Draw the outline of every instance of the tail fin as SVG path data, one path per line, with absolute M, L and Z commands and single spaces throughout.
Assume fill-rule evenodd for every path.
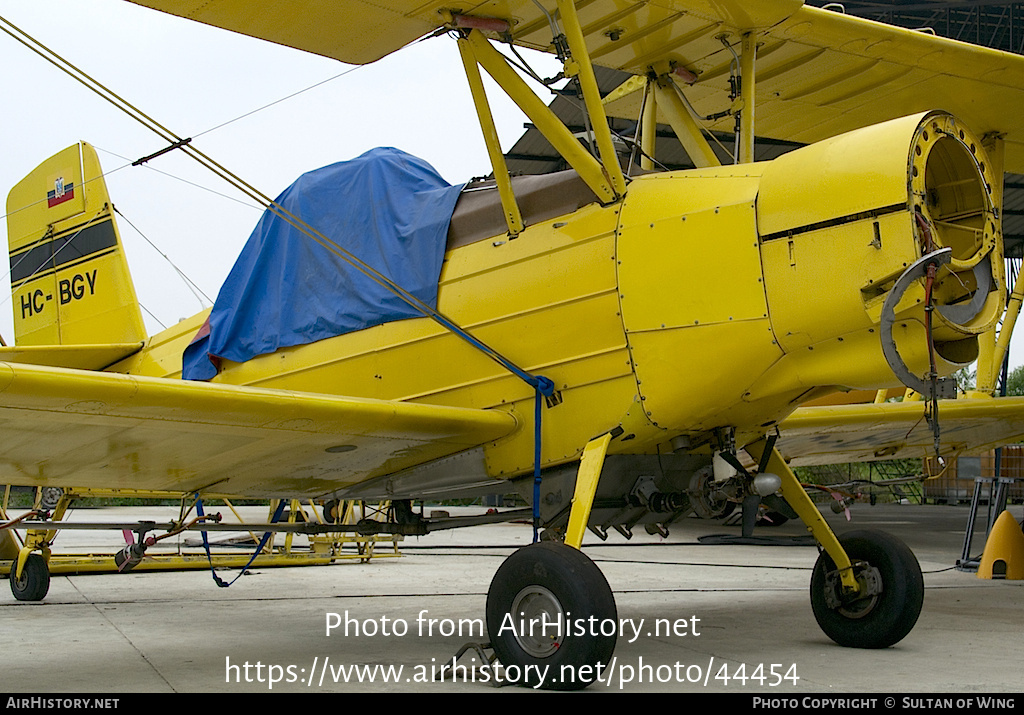
M 144 325 L 96 152 L 85 142 L 67 148 L 45 161 L 10 191 L 7 203 L 9 244 L 15 333 L 17 346 L 131 343 L 145 340 Z

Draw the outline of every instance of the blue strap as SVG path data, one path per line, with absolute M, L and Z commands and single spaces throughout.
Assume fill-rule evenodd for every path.
M 247 563 L 231 582 L 226 582 L 218 576 L 212 562 L 212 558 L 206 530 L 202 530 L 202 538 L 204 547 L 210 566 L 213 578 L 218 587 L 227 588 L 246 572 L 256 558 L 263 550 L 272 532 L 265 532 L 254 552 Z M 277 523 L 282 516 L 286 500 L 281 499 L 270 523 Z M 196 507 L 198 516 L 204 516 L 202 500 L 196 492 Z
M 542 413 L 542 404 L 545 398 L 554 394 L 555 386 L 551 380 L 541 375 L 533 375 L 519 367 L 490 347 L 467 332 L 443 315 L 435 312 L 430 317 L 477 349 L 490 357 L 514 375 L 528 384 L 535 390 L 534 467 L 533 512 L 533 543 L 539 541 L 540 515 L 541 453 L 542 441 L 541 435 Z
M 541 376 L 531 377 L 529 381 L 535 389 L 534 464 L 533 513 L 533 543 L 539 542 L 540 514 L 541 460 L 542 434 L 542 406 L 544 398 L 554 394 L 554 384 L 548 378 Z

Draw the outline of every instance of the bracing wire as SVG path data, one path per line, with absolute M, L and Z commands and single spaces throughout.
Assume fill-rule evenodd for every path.
M 172 268 L 181 278 L 187 287 L 193 294 L 204 309 L 208 304 L 212 305 L 214 301 L 193 281 L 162 251 L 157 247 L 155 243 L 151 240 L 120 211 L 115 207 L 112 209 L 153 248 Z
M 234 202 L 251 209 L 258 211 L 263 211 L 261 207 L 253 203 L 242 200 L 230 195 L 170 173 L 157 168 L 149 164 L 145 164 L 144 168 L 180 182 Z M 112 171 L 103 173 L 103 176 L 107 176 L 122 168 L 127 168 L 135 163 L 120 154 L 98 146 L 93 145 L 95 149 L 106 153 L 128 162 L 127 164 Z
M 141 309 L 147 313 L 156 323 L 160 325 L 162 329 L 166 330 L 167 326 L 151 311 L 143 304 L 140 301 L 139 305 Z
M 30 274 L 18 281 L 19 285 L 23 285 L 30 281 L 42 271 L 46 270 L 54 265 L 57 257 L 63 250 L 70 246 L 76 237 L 89 225 L 103 214 L 107 207 L 103 206 L 92 218 L 87 220 L 78 231 L 66 240 L 53 254 L 48 261 L 44 262 Z M 18 260 L 12 264 L 4 277 L 12 276 L 14 270 L 27 258 L 29 251 L 26 250 Z M 13 298 L 13 292 L 5 297 L 1 304 Z
M 306 92 L 345 76 L 365 66 L 363 65 L 357 65 L 333 76 L 318 82 L 285 96 L 217 125 L 193 135 L 192 139 L 211 133 L 242 119 L 246 118 L 271 107 L 295 97 Z

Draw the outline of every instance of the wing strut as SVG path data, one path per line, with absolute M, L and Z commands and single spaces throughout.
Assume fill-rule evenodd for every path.
M 447 15 L 448 24 L 458 32 L 459 47 L 508 223 L 510 236 L 523 230 L 508 176 L 507 166 L 502 156 L 479 74 L 478 64 L 488 73 L 527 116 L 561 156 L 575 169 L 603 203 L 615 201 L 625 193 L 625 178 L 614 147 L 611 133 L 575 4 L 570 0 L 557 0 L 558 13 L 565 31 L 559 34 L 556 21 L 548 15 L 554 37 L 553 42 L 563 63 L 562 76 L 573 79 L 579 87 L 599 158 L 593 156 L 510 66 L 508 60 L 493 47 L 482 31 L 496 32 L 510 43 L 509 23 L 500 19 L 458 15 Z
M 466 37 L 459 37 L 457 42 L 485 142 L 508 227 L 508 235 L 514 239 L 525 227 L 520 210 L 513 191 L 509 174 L 483 84 L 475 54 Z
M 614 149 L 606 115 L 601 100 L 600 94 L 575 5 L 572 0 L 558 0 L 557 5 L 563 24 L 571 55 L 565 66 L 565 75 L 575 76 L 579 83 L 595 137 L 604 170 L 616 195 L 621 196 L 625 191 L 625 180 Z
M 657 75 L 651 82 L 658 104 L 683 147 L 697 168 L 711 167 L 720 165 L 718 158 L 704 136 L 700 127 L 682 100 L 679 88 L 672 76 L 674 73 L 666 71 Z
M 734 68 L 738 64 L 739 76 L 733 75 L 731 96 L 734 103 L 728 113 L 735 115 L 735 142 L 734 157 L 735 163 L 752 163 L 754 158 L 755 76 L 756 52 L 756 36 L 754 32 L 748 32 L 741 35 L 739 56 L 730 43 L 728 33 L 723 33 L 717 37 L 734 58 Z
M 721 165 L 718 158 L 705 138 L 674 77 L 684 77 L 689 84 L 696 80 L 696 75 L 665 60 L 650 65 L 647 78 L 631 77 L 605 97 L 602 104 L 609 104 L 633 92 L 644 91 L 640 120 L 643 130 L 641 147 L 647 155 L 654 157 L 655 122 L 659 111 L 671 127 L 696 167 L 702 168 Z M 757 56 L 757 36 L 753 31 L 742 34 L 739 55 L 729 41 L 727 33 L 717 37 L 734 57 L 731 83 L 733 103 L 729 109 L 703 119 L 715 119 L 732 114 L 735 118 L 735 138 L 734 163 L 752 163 L 754 159 L 755 133 L 755 68 Z M 641 168 L 653 168 L 648 160 L 642 160 Z
M 651 77 L 632 76 L 604 98 L 603 103 L 609 104 L 633 92 L 644 91 L 644 98 L 641 113 L 641 148 L 644 155 L 641 159 L 641 169 L 654 169 L 653 162 L 647 157 L 654 157 L 657 120 L 659 113 L 672 129 L 687 155 L 697 168 L 720 166 L 721 162 L 704 135 L 703 130 L 689 108 L 675 77 L 683 77 L 685 81 L 692 82 L 696 77 L 684 69 L 673 67 L 669 62 L 663 62 L 652 68 Z
M 619 197 L 607 175 L 604 166 L 587 151 L 569 130 L 509 65 L 505 57 L 492 47 L 479 30 L 472 29 L 465 36 L 476 60 L 530 119 L 557 151 L 577 172 L 603 203 L 610 203 Z
M 754 33 L 748 32 L 742 36 L 740 63 L 740 97 L 742 104 L 738 117 L 738 127 L 739 131 L 737 153 L 737 163 L 750 163 L 754 162 L 755 114 L 755 100 L 754 95 L 755 85 L 756 37 Z

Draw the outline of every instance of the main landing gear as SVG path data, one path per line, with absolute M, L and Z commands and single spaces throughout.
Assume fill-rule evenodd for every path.
M 12 532 L 8 530 L 4 535 L 3 550 L 7 558 L 13 557 L 9 573 L 11 592 L 18 601 L 41 601 L 48 592 L 50 584 L 49 561 L 50 553 L 46 530 L 30 528 L 26 532 L 23 545 L 15 552 L 17 545 Z M 5 524 L 5 530 L 24 520 L 39 516 L 40 512 L 33 510 Z
M 558 690 L 581 689 L 593 682 L 612 659 L 618 622 L 613 593 L 599 568 L 578 550 L 589 514 L 608 440 L 602 445 L 589 444 L 581 462 L 565 543 L 541 542 L 519 549 L 505 561 L 494 576 L 487 597 L 487 627 L 492 646 L 510 679 L 520 684 Z M 863 648 L 884 648 L 899 642 L 914 626 L 922 609 L 924 589 L 920 566 L 910 549 L 895 537 L 879 531 L 856 531 L 837 539 L 778 452 L 763 440 L 746 448 L 753 456 L 760 445 L 767 471 L 779 476 L 782 485 L 778 493 L 808 527 L 822 549 L 811 578 L 810 597 L 813 613 L 823 633 L 841 646 Z M 613 624 L 603 632 L 600 624 Z
M 44 557 L 37 553 L 30 553 L 26 559 L 20 576 L 15 576 L 17 561 L 12 567 L 12 573 L 10 577 L 10 584 L 12 593 L 17 600 L 24 601 L 41 601 L 47 594 L 50 583 L 50 576 L 47 563 Z
M 618 622 L 613 594 L 603 574 L 589 558 L 575 548 L 557 542 L 539 542 L 514 552 L 498 569 L 489 588 L 486 609 L 488 632 L 491 645 L 511 678 L 510 667 L 516 667 L 515 678 L 520 684 L 556 690 L 576 690 L 587 686 L 599 675 L 598 668 L 608 664 L 615 647 Z
M 839 572 L 829 554 L 823 551 L 815 564 L 810 587 L 811 606 L 819 626 L 832 640 L 842 646 L 864 648 L 885 648 L 898 642 L 909 633 L 916 623 L 923 604 L 924 588 L 921 569 L 913 553 L 903 542 L 884 532 L 865 530 L 845 534 L 839 540 L 850 559 L 859 590 L 851 591 L 844 589 Z

